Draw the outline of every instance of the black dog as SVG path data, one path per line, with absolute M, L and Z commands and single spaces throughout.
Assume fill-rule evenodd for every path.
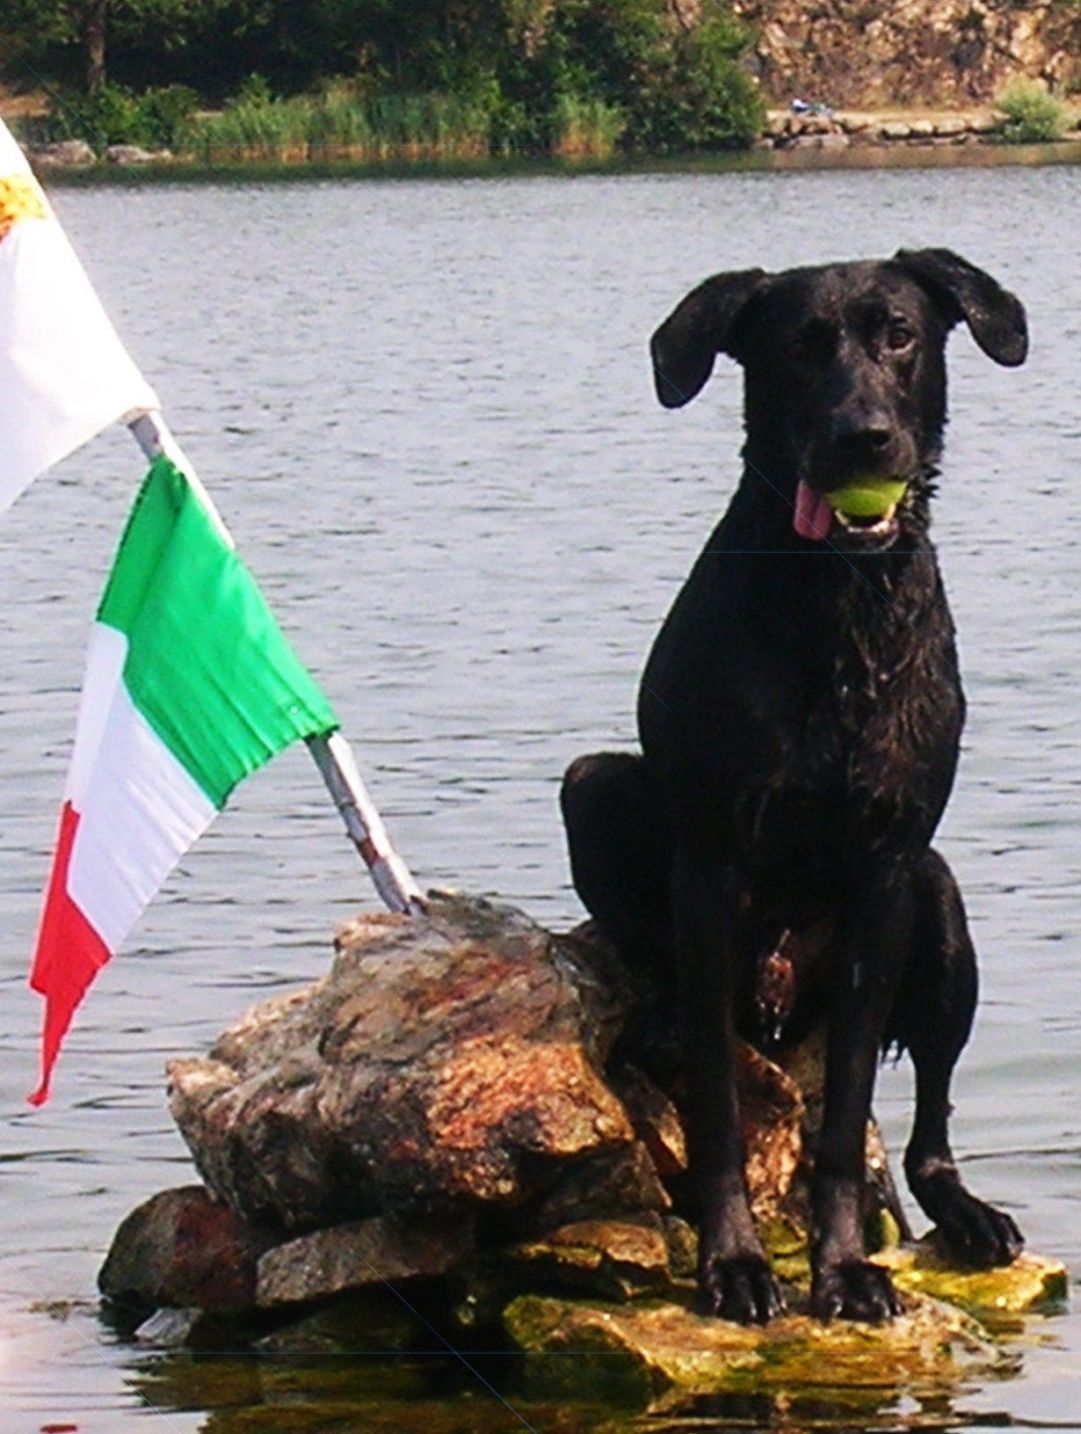
M 745 469 L 737 491 L 668 615 L 645 669 L 638 706 L 643 757 L 609 754 L 581 758 L 567 771 L 562 796 L 575 884 L 586 906 L 624 951 L 675 963 L 691 1118 L 691 1178 L 700 1208 L 699 1284 L 708 1311 L 745 1322 L 766 1320 L 783 1307 L 749 1211 L 732 1059 L 736 1031 L 762 1041 L 795 1039 L 820 1015 L 829 1019 L 826 1107 L 815 1177 L 812 1309 L 820 1318 L 886 1319 L 900 1309 L 887 1273 L 866 1261 L 861 1222 L 865 1133 L 878 1055 L 892 1043 L 911 1052 L 917 1073 L 916 1113 L 904 1167 L 914 1195 L 962 1260 L 978 1267 L 1010 1262 L 1023 1243 L 1013 1220 L 967 1193 L 952 1159 L 947 1130 L 951 1073 L 970 1030 L 978 991 L 975 958 L 956 881 L 930 843 L 951 790 L 964 714 L 951 618 L 927 528 L 946 412 L 945 343 L 950 328 L 963 318 L 983 351 L 1001 365 L 1020 365 L 1028 349 L 1023 307 L 988 275 L 947 250 L 923 250 L 882 261 L 714 275 L 686 297 L 653 336 L 657 395 L 674 408 L 698 394 L 721 352 L 745 367 Z M 859 481 L 897 480 L 898 501 L 867 516 L 843 516 L 825 497 Z

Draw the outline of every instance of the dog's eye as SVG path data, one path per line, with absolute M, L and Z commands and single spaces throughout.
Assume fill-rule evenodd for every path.
M 904 319 L 891 319 L 888 324 L 886 330 L 886 344 L 889 349 L 895 351 L 902 351 L 910 347 L 915 341 L 915 333 Z

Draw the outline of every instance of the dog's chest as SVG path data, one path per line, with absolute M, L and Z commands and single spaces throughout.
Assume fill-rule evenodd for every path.
M 854 840 L 887 838 L 912 826 L 934 825 L 952 779 L 952 761 L 942 762 L 943 755 L 954 751 L 960 728 L 960 700 L 955 673 L 928 660 L 929 654 L 909 649 L 888 657 L 852 643 L 837 650 L 830 665 L 807 683 L 803 720 L 790 726 L 781 783 L 816 794 L 825 809 L 842 819 Z

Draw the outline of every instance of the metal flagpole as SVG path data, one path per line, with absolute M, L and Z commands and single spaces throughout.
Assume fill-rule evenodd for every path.
M 366 864 L 377 891 L 390 910 L 410 914 L 422 913 L 426 907 L 420 890 L 405 863 L 393 847 L 380 816 L 360 776 L 352 750 L 340 731 L 330 735 L 306 738 L 307 745 L 344 822 L 348 834 Z M 127 424 L 148 459 L 166 456 L 180 468 L 200 495 L 232 546 L 232 541 L 209 495 L 159 412 L 144 412 Z

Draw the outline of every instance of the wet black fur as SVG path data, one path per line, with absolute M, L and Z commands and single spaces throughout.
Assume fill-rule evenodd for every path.
M 884 1319 L 900 1307 L 887 1275 L 865 1259 L 860 1213 L 864 1174 L 863 1138 L 879 1052 L 892 1041 L 910 1051 L 917 1071 L 917 1112 L 904 1166 L 914 1195 L 962 1259 L 979 1266 L 1008 1262 L 1023 1243 L 1012 1220 L 966 1192 L 953 1162 L 947 1135 L 950 1074 L 969 1033 L 976 1002 L 976 963 L 959 891 L 944 860 L 929 846 L 953 784 L 964 712 L 951 617 L 927 528 L 946 415 L 945 342 L 951 327 L 963 319 L 984 351 L 1002 365 L 1022 363 L 1027 345 L 1023 307 L 989 276 L 947 250 L 924 250 L 882 261 L 716 275 L 687 295 L 656 333 L 652 346 L 659 399 L 670 408 L 688 401 L 708 379 L 718 352 L 738 359 L 745 371 L 745 467 L 738 489 L 671 609 L 646 665 L 638 703 L 642 756 L 603 754 L 579 759 L 567 772 L 562 797 L 575 884 L 585 904 L 631 960 L 650 960 L 662 988 L 679 990 L 681 1044 L 691 1101 L 692 1177 L 700 1210 L 699 1288 L 708 1311 L 743 1321 L 766 1321 L 782 1304 L 748 1210 L 733 1068 L 734 1033 L 764 1040 L 754 1025 L 755 962 L 786 932 L 827 931 L 820 958 L 798 973 L 799 995 L 783 1036 L 794 1040 L 824 1013 L 830 1022 L 826 1114 L 816 1165 L 812 1307 L 822 1318 Z M 908 478 L 909 489 L 889 532 L 874 538 L 838 527 L 817 544 L 795 534 L 793 512 L 798 482 L 822 492 L 867 472 Z

